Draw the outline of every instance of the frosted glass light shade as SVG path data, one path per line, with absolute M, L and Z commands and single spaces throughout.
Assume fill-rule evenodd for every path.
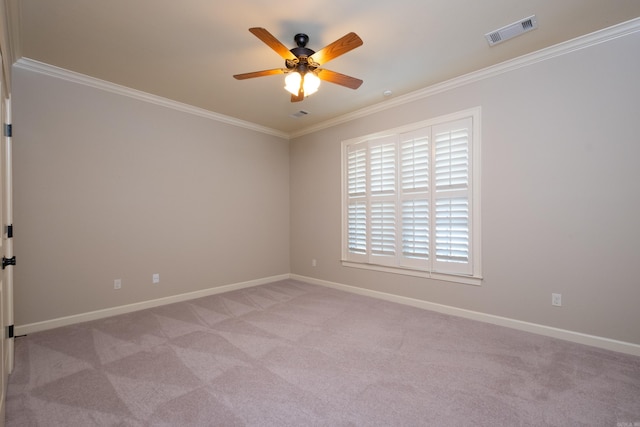
M 318 76 L 311 72 L 307 72 L 304 77 L 304 81 L 303 85 L 304 89 L 304 95 L 306 96 L 310 95 L 314 93 L 318 90 L 320 84 L 320 80 Z
M 285 78 L 285 89 L 292 94 L 297 96 L 300 88 L 300 84 L 302 77 L 299 72 L 290 72 Z
M 308 72 L 304 74 L 303 78 L 300 73 L 296 71 L 287 74 L 285 78 L 285 89 L 293 95 L 297 96 L 300 88 L 301 81 L 302 79 L 303 91 L 305 97 L 314 93 L 318 90 L 320 83 L 320 79 L 312 72 Z

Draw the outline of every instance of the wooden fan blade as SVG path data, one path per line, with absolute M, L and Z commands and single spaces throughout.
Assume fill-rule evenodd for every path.
M 299 102 L 303 100 L 305 98 L 303 86 L 303 82 L 301 80 L 300 85 L 297 95 L 292 94 L 291 97 L 291 102 Z
M 329 70 L 323 69 L 319 69 L 317 72 L 318 77 L 323 80 L 353 89 L 359 88 L 363 81 L 359 79 L 346 75 Z
M 364 43 L 363 42 L 358 35 L 353 32 L 351 32 L 320 50 L 309 57 L 316 63 L 321 65 L 335 58 L 360 46 Z
M 278 74 L 282 74 L 285 72 L 284 69 L 269 69 L 271 70 L 266 70 L 253 72 L 234 75 L 233 77 L 239 80 L 241 80 L 258 77 L 273 75 Z
M 297 57 L 284 45 L 278 40 L 270 33 L 266 29 L 258 27 L 254 27 L 249 29 L 249 31 L 270 47 L 276 52 L 284 59 L 288 59 L 293 60 Z

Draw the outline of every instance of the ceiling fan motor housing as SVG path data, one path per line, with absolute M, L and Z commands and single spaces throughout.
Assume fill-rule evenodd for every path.
M 291 61 L 289 60 L 285 61 L 287 69 L 302 68 L 306 69 L 311 65 L 307 58 L 314 54 L 315 51 L 306 47 L 307 42 L 308 43 L 309 39 L 308 35 L 303 33 L 295 34 L 294 40 L 297 46 L 289 50 L 294 55 L 295 55 L 298 61 Z

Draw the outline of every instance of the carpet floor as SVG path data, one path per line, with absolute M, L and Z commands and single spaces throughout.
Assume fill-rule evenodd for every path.
M 15 368 L 9 379 L 6 426 L 478 426 L 640 426 L 640 358 L 622 354 L 290 280 L 278 282 L 37 333 L 15 339 Z

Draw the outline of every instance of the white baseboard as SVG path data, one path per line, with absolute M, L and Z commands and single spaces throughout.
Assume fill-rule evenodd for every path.
M 640 345 L 582 333 L 518 320 L 435 303 L 362 288 L 303 276 L 292 274 L 291 279 L 299 280 L 305 282 L 384 300 L 442 313 L 515 329 L 586 345 L 636 356 L 640 356 Z
M 15 336 L 23 335 L 70 325 L 128 313 L 174 303 L 190 300 L 207 296 L 270 283 L 281 280 L 285 280 L 290 278 L 289 274 L 275 276 L 211 288 L 167 297 L 120 306 L 64 317 L 23 325 L 15 326 Z
M 188 293 L 100 310 L 23 325 L 16 325 L 15 330 L 15 336 L 23 335 L 79 323 L 113 316 L 169 304 L 261 285 L 281 280 L 292 279 L 366 296 L 469 319 L 511 328 L 528 332 L 632 355 L 640 356 L 640 345 L 553 327 L 518 320 L 411 298 L 328 281 L 294 274 L 284 274 L 275 276 L 216 287 Z

